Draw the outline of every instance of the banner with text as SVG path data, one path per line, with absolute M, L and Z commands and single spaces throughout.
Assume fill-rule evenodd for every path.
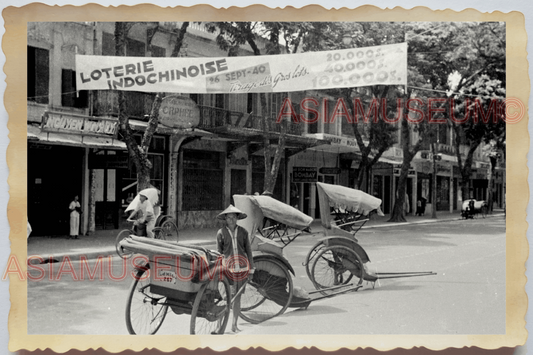
M 236 93 L 285 92 L 346 87 L 353 87 L 375 85 L 407 85 L 407 43 L 388 45 L 340 50 L 279 55 L 252 56 L 214 58 L 197 58 L 125 57 L 76 55 L 76 84 L 78 90 L 120 90 L 150 92 L 209 93 Z

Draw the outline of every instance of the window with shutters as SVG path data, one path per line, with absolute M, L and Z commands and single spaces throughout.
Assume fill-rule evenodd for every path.
M 61 94 L 61 102 L 63 107 L 84 108 L 88 106 L 88 90 L 76 91 L 76 71 L 68 69 L 62 69 Z
M 27 100 L 41 104 L 49 104 L 49 69 L 50 65 L 49 60 L 49 50 L 28 46 L 27 49 Z
M 224 177 L 223 168 L 223 155 L 219 152 L 192 150 L 183 149 L 183 210 L 188 211 L 213 210 L 219 210 L 223 208 L 224 189 L 223 184 Z

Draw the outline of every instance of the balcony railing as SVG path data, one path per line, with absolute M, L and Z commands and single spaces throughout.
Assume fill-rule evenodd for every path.
M 236 129 L 253 129 L 262 131 L 262 116 L 250 115 L 240 112 L 207 106 L 199 105 L 200 113 L 200 121 L 198 129 L 213 129 L 223 127 L 228 127 Z M 152 105 L 155 95 L 136 92 L 126 92 L 127 108 L 127 115 L 131 118 L 143 120 L 144 116 L 150 114 Z M 111 91 L 95 91 L 94 110 L 92 115 L 96 116 L 118 117 L 118 96 L 117 92 Z M 301 135 L 303 131 L 303 124 L 295 124 L 291 122 L 288 126 L 287 133 L 294 135 Z M 275 117 L 269 117 L 271 124 L 270 131 L 279 133 L 281 130 L 281 125 L 275 123 Z
M 126 98 L 127 115 L 131 118 L 136 119 L 143 119 L 145 115 L 150 114 L 152 105 L 154 98 L 154 94 L 150 94 L 137 92 L 125 92 Z M 103 90 L 101 91 L 94 91 L 94 116 L 111 116 L 118 117 L 118 93 L 115 91 L 107 91 Z
M 200 106 L 200 119 L 199 128 L 204 129 L 212 129 L 221 127 L 225 127 L 246 129 L 263 130 L 262 123 L 263 117 L 256 115 L 249 115 L 241 112 L 233 111 L 207 106 Z M 287 128 L 287 133 L 294 135 L 301 135 L 303 131 L 302 124 L 296 124 L 291 122 Z M 269 117 L 268 119 L 271 123 L 270 131 L 272 132 L 281 133 L 281 124 L 277 124 L 274 117 Z

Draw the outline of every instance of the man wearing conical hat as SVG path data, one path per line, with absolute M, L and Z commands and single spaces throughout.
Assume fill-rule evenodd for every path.
M 217 233 L 216 239 L 218 252 L 224 255 L 225 263 L 229 272 L 228 276 L 233 283 L 234 294 L 242 287 L 247 276 L 250 277 L 254 271 L 253 259 L 251 246 L 246 229 L 237 225 L 237 219 L 244 219 L 248 216 L 231 204 L 227 209 L 220 213 L 217 218 L 226 222 L 226 226 L 220 229 Z M 240 331 L 237 326 L 237 323 L 240 311 L 240 294 L 235 300 L 233 304 L 233 316 L 232 331 L 236 332 Z

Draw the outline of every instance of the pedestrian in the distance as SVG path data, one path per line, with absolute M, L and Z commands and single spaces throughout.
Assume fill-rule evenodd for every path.
M 232 297 L 244 286 L 244 282 L 247 277 L 252 277 L 255 270 L 253 262 L 252 250 L 247 231 L 242 227 L 237 225 L 237 219 L 244 219 L 248 216 L 231 204 L 227 209 L 220 213 L 217 218 L 226 222 L 226 226 L 218 230 L 216 237 L 217 247 L 218 252 L 224 255 L 224 261 L 228 272 L 227 276 L 232 284 Z M 240 294 L 235 300 L 233 304 L 233 313 L 232 332 L 240 332 L 237 324 L 240 312 Z
M 76 195 L 69 205 L 70 215 L 70 233 L 68 239 L 78 239 L 79 231 L 79 226 L 80 216 L 82 212 L 81 210 L 81 206 L 78 200 L 78 195 Z

